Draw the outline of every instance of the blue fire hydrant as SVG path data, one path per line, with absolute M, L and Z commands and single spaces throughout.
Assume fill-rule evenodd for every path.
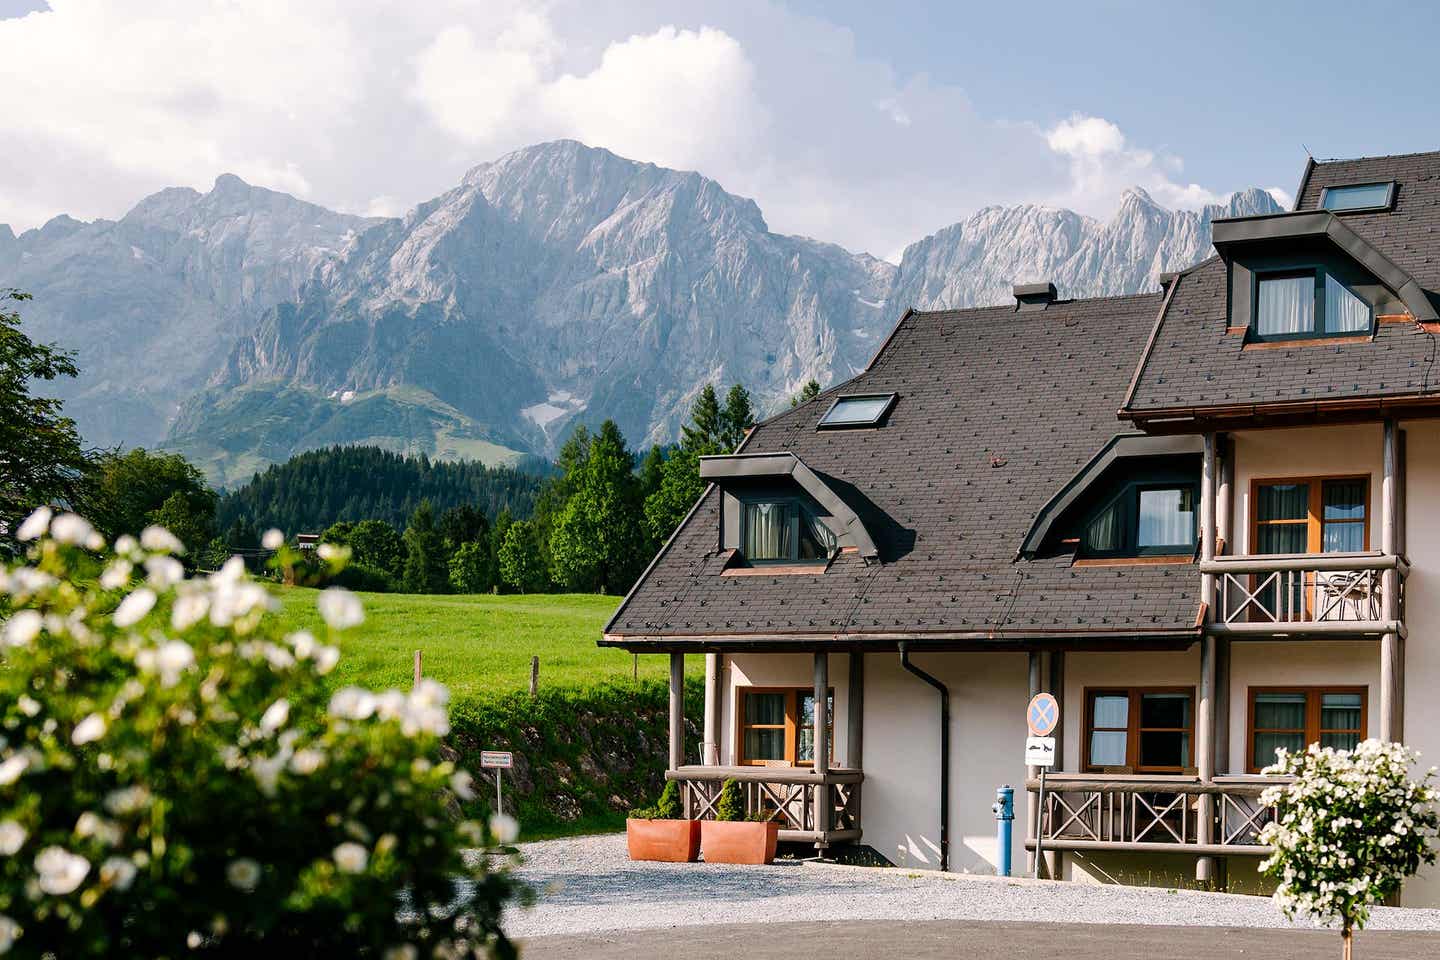
M 999 876 L 1009 876 L 1011 872 L 1011 858 L 1012 826 L 1014 818 L 1013 789 L 1010 785 L 1003 785 L 997 788 L 997 799 L 992 808 L 997 824 L 998 863 L 997 872 Z

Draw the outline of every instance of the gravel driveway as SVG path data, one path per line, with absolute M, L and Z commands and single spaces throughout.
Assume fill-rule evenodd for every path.
M 683 926 L 853 920 L 947 920 L 1284 928 L 1287 923 L 1267 898 L 1162 889 L 974 877 L 794 862 L 758 867 L 699 864 L 633 863 L 626 858 L 624 835 L 602 835 L 521 845 L 525 863 L 519 874 L 537 890 L 539 900 L 533 909 L 512 911 L 505 924 L 508 934 L 524 938 Z M 1369 929 L 1440 931 L 1440 910 L 1376 908 Z

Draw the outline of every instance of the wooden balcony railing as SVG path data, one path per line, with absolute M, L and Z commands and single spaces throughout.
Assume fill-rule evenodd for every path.
M 1286 779 L 1266 777 L 1220 777 L 1208 785 L 1190 777 L 1159 777 L 1053 773 L 1047 778 L 1044 810 L 1041 822 L 1045 849 L 1123 852 L 1176 852 L 1200 855 L 1266 855 L 1270 849 L 1258 841 L 1260 830 L 1274 818 L 1274 808 L 1261 805 L 1259 798 L 1264 789 Z M 1212 794 L 1215 820 L 1208 845 L 1198 843 L 1200 796 Z M 1039 780 L 1030 780 L 1028 790 L 1038 792 Z M 1025 845 L 1034 849 L 1032 838 Z
M 725 781 L 733 778 L 741 786 L 747 816 L 761 813 L 780 824 L 779 838 L 783 841 L 813 842 L 822 846 L 837 842 L 859 841 L 861 835 L 860 800 L 863 771 L 851 769 L 831 769 L 821 775 L 805 767 L 723 766 L 688 765 L 667 771 L 665 779 L 678 781 L 682 788 L 682 808 L 685 816 L 694 819 L 715 819 L 720 792 Z M 822 829 L 820 814 L 827 804 L 829 808 L 828 826 Z
M 1355 636 L 1403 633 L 1403 583 L 1410 567 L 1403 557 L 1376 552 L 1315 554 L 1227 556 L 1200 563 L 1201 571 L 1215 576 L 1215 607 L 1208 630 L 1215 635 L 1338 635 Z M 1387 617 L 1384 592 L 1387 572 L 1393 570 L 1396 593 L 1393 616 Z

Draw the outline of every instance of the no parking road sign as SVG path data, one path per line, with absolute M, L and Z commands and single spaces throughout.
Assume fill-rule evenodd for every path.
M 1058 703 L 1051 693 L 1039 693 L 1030 700 L 1027 710 L 1027 725 L 1031 735 L 1037 737 L 1047 737 L 1058 726 L 1060 717 Z

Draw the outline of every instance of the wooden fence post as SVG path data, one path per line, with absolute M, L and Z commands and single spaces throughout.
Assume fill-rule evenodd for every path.
M 414 651 L 413 668 L 413 686 L 418 687 L 422 677 L 422 652 L 419 648 Z
M 532 656 L 530 665 L 529 692 L 532 697 L 537 695 L 538 689 L 539 665 L 539 656 Z

